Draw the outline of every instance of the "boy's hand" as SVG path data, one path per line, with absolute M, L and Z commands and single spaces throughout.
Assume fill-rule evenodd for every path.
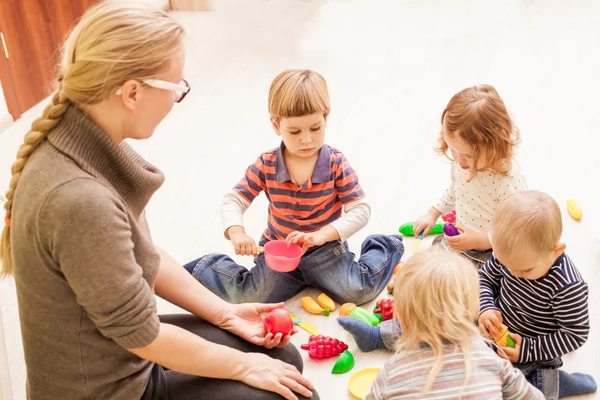
M 476 249 L 481 249 L 485 247 L 484 240 L 485 233 L 478 232 L 464 226 L 460 225 L 456 225 L 456 228 L 462 233 L 455 236 L 445 236 L 446 241 L 450 247 L 456 250 L 462 250 L 464 251 Z
M 236 255 L 257 255 L 257 246 L 255 240 L 242 231 L 238 231 L 230 228 L 229 233 L 230 240 L 234 246 L 234 250 Z
M 489 309 L 480 314 L 478 319 L 478 323 L 481 333 L 485 336 L 490 338 L 494 336 L 494 333 L 500 332 L 502 329 L 501 325 L 503 321 L 502 316 L 500 311 L 495 309 Z
M 522 342 L 522 337 L 515 333 L 510 333 L 510 337 L 515 341 L 515 348 L 505 347 L 498 347 L 505 353 L 499 352 L 498 353 L 500 356 L 507 359 L 513 363 L 517 363 L 519 359 L 520 355 L 520 351 Z
M 294 231 L 288 235 L 286 239 L 288 246 L 292 243 L 298 244 L 302 247 L 303 253 L 307 251 L 310 247 L 320 246 L 328 242 L 326 235 L 323 232 L 319 231 L 308 233 L 303 233 L 298 231 Z

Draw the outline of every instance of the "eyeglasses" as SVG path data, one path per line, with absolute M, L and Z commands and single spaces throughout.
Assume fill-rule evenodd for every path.
M 186 96 L 189 92 L 191 88 L 189 84 L 186 80 L 182 80 L 182 82 L 178 84 L 166 81 L 153 79 L 142 80 L 141 82 L 146 85 L 154 88 L 173 91 L 176 93 L 177 97 L 175 101 L 176 103 L 180 103 Z M 119 88 L 115 93 L 119 96 L 122 92 L 122 88 Z

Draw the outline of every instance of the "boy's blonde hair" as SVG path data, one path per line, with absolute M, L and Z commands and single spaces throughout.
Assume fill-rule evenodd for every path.
M 296 69 L 283 71 L 273 81 L 270 87 L 268 99 L 268 104 L 269 114 L 278 124 L 282 118 L 297 117 L 318 113 L 322 113 L 326 119 L 330 111 L 330 99 L 326 82 L 322 75 L 312 70 L 303 70 Z
M 486 157 L 485 164 L 482 170 L 489 170 L 506 176 L 510 169 L 510 163 L 514 154 L 514 147 L 519 143 L 519 131 L 513 123 L 502 99 L 494 88 L 489 85 L 479 85 L 462 90 L 453 96 L 442 113 L 441 120 L 442 125 L 450 136 L 457 135 L 473 148 L 473 159 L 477 162 L 482 149 L 486 149 Z M 437 151 L 450 159 L 448 152 L 448 146 L 441 133 L 438 142 Z M 476 174 L 478 169 L 474 168 L 471 172 L 470 181 Z
M 12 166 L 12 178 L 5 196 L 6 219 L 0 246 L 0 258 L 2 262 L 1 277 L 12 273 L 10 241 L 10 224 L 20 222 L 11 220 L 13 199 L 21 173 L 29 157 L 46 138 L 48 134 L 60 121 L 63 115 L 70 106 L 96 104 L 114 94 L 118 88 L 130 79 L 142 80 L 156 78 L 158 74 L 168 69 L 171 60 L 179 50 L 184 34 L 183 28 L 165 12 L 140 2 L 131 2 L 120 0 L 102 1 L 88 9 L 70 34 L 62 49 L 62 60 L 58 68 L 56 82 L 57 89 L 41 117 L 34 121 L 17 153 L 17 159 Z
M 396 343 L 396 351 L 412 351 L 419 350 L 422 344 L 427 344 L 433 351 L 437 358 L 428 377 L 424 392 L 430 390 L 442 368 L 444 348 L 447 344 L 451 344 L 464 353 L 466 368 L 465 384 L 469 381 L 471 368 L 469 356 L 470 344 L 474 338 L 481 337 L 475 321 L 479 312 L 479 274 L 469 261 L 455 252 L 437 248 L 431 248 L 417 253 L 408 260 L 399 271 L 395 280 L 394 295 L 394 311 L 404 331 Z
M 559 241 L 562 234 L 562 218 L 559 206 L 552 197 L 542 192 L 533 190 L 517 192 L 509 196 L 500 204 L 492 221 L 492 237 L 494 249 L 504 254 L 508 254 L 512 251 L 530 250 L 539 253 L 547 253 L 554 250 L 555 246 Z

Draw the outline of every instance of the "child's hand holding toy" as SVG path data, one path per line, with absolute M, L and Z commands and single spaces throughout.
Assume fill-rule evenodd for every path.
M 446 236 L 446 241 L 450 247 L 456 250 L 464 250 L 462 251 L 477 249 L 487 249 L 491 248 L 487 234 L 483 232 L 478 232 L 461 225 L 456 225 L 456 227 L 461 234 L 454 236 Z

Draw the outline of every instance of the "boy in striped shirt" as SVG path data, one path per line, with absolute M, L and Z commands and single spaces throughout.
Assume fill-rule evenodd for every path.
M 226 238 L 232 242 L 236 255 L 255 255 L 255 266 L 249 271 L 224 254 L 209 254 L 184 266 L 197 279 L 217 295 L 232 303 L 253 302 L 278 302 L 287 300 L 308 286 L 319 288 L 338 302 L 366 303 L 378 295 L 386 285 L 403 254 L 402 236 L 396 235 L 371 235 L 363 242 L 361 257 L 356 262 L 346 240 L 365 226 L 370 218 L 370 211 L 356 173 L 340 151 L 324 143 L 326 123 L 330 108 L 330 101 L 326 82 L 320 74 L 309 70 L 288 70 L 277 76 L 271 85 L 268 102 L 272 126 L 282 141 L 279 147 L 264 153 L 248 168 L 244 177 L 222 200 L 222 216 Z M 258 254 L 256 241 L 247 235 L 243 226 L 243 215 L 253 201 L 264 190 L 269 202 L 267 226 L 259 243 L 263 245 L 269 240 L 283 240 L 300 244 L 305 252 L 297 269 L 286 273 L 274 271 L 266 266 L 264 254 Z
M 591 376 L 583 374 L 571 374 L 557 370 L 562 364 L 561 356 L 582 346 L 587 340 L 590 328 L 588 312 L 588 287 L 569 257 L 564 252 L 566 245 L 560 242 L 562 231 L 561 213 L 557 204 L 549 195 L 536 191 L 521 191 L 510 196 L 501 203 L 493 220 L 491 238 L 494 254 L 480 270 L 480 314 L 478 318 L 479 327 L 483 334 L 490 336 L 501 329 L 501 324 L 505 324 L 516 343 L 515 348 L 502 347 L 507 358 L 523 371 L 528 380 L 542 391 L 549 400 L 564 396 L 590 393 L 596 391 L 596 384 Z

